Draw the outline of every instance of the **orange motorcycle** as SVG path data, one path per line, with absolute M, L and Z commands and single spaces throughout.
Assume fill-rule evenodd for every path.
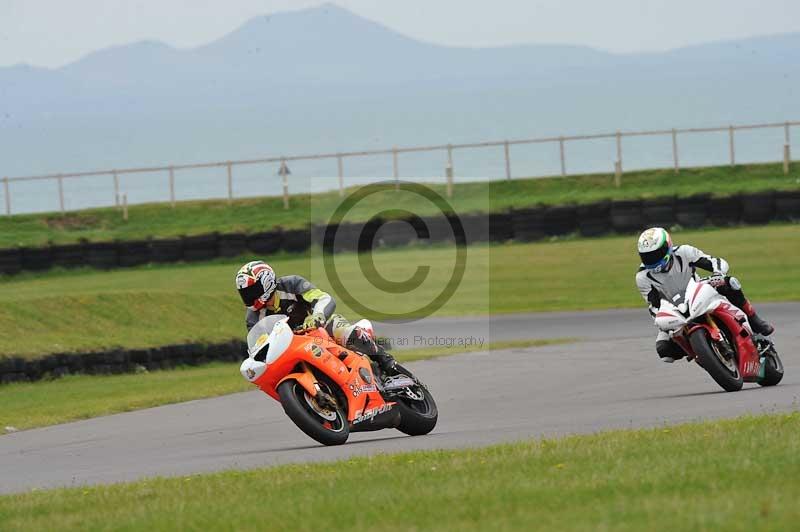
M 251 329 L 247 338 L 249 356 L 241 365 L 240 370 L 244 378 L 281 403 L 287 416 L 307 435 L 325 445 L 339 445 L 346 442 L 351 432 L 368 431 L 395 428 L 408 435 L 423 435 L 431 432 L 437 423 L 438 412 L 435 402 L 427 387 L 408 370 L 398 365 L 397 374 L 384 379 L 367 356 L 337 345 L 323 328 L 296 334 L 289 326 L 287 316 L 273 315 L 264 318 Z M 360 323 L 372 331 L 371 325 L 363 319 Z

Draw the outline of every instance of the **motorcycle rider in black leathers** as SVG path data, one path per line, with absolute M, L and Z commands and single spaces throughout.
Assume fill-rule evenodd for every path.
M 689 245 L 673 246 L 669 233 L 663 228 L 656 227 L 645 230 L 639 237 L 638 250 L 642 262 L 636 276 L 636 283 L 639 291 L 649 306 L 652 317 L 660 307 L 661 299 L 671 300 L 678 294 L 684 294 L 690 278 L 694 278 L 696 267 L 713 273 L 708 281 L 717 291 L 745 313 L 754 332 L 769 337 L 774 331 L 774 327 L 758 316 L 752 304 L 746 299 L 738 278 L 728 276 L 729 264 L 723 259 L 709 255 L 697 248 Z M 668 333 L 660 331 L 656 341 L 656 350 L 662 361 L 671 363 L 685 356 L 683 349 L 671 339 Z
M 247 308 L 245 320 L 248 331 L 260 320 L 266 316 L 274 314 L 288 315 L 288 324 L 293 330 L 300 331 L 309 330 L 324 326 L 326 330 L 336 343 L 364 354 L 377 363 L 384 376 L 389 376 L 395 373 L 396 361 L 375 339 L 371 324 L 365 319 L 353 325 L 341 315 L 334 313 L 336 303 L 332 297 L 299 275 L 290 275 L 277 278 L 271 267 L 262 261 L 251 261 L 241 267 L 236 276 L 236 284 L 238 292 Z

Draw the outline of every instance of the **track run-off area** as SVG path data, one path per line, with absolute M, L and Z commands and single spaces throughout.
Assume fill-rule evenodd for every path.
M 397 348 L 538 338 L 576 338 L 575 343 L 448 356 L 408 364 L 433 392 L 440 410 L 439 423 L 430 435 L 412 438 L 392 430 L 352 434 L 347 445 L 325 448 L 302 434 L 285 415 L 280 405 L 258 390 L 142 410 L 0 436 L 0 494 L 34 489 L 126 481 L 155 476 L 176 476 L 230 469 L 248 469 L 285 463 L 335 460 L 354 456 L 428 449 L 473 447 L 533 438 L 595 432 L 608 429 L 647 427 L 755 413 L 786 411 L 800 408 L 800 303 L 758 304 L 760 313 L 776 325 L 775 341 L 787 372 L 781 384 L 771 389 L 748 383 L 741 392 L 724 393 L 697 364 L 680 361 L 670 365 L 660 362 L 654 350 L 655 331 L 645 309 L 541 314 L 516 314 L 482 317 L 438 318 L 403 324 L 377 324 L 376 333 L 389 337 Z

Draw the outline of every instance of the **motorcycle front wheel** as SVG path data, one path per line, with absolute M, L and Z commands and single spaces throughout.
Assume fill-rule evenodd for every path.
M 280 385 L 277 390 L 280 397 L 280 401 L 288 417 L 307 435 L 322 444 L 330 446 L 344 444 L 349 436 L 349 425 L 342 408 L 333 409 L 320 405 L 296 380 L 287 380 Z
M 714 343 L 709 336 L 708 332 L 703 328 L 697 328 L 689 337 L 690 344 L 694 352 L 697 356 L 701 365 L 717 383 L 726 391 L 730 392 L 740 390 L 743 385 L 743 378 L 738 369 L 738 362 L 735 357 L 728 359 L 723 355 L 721 351 Z

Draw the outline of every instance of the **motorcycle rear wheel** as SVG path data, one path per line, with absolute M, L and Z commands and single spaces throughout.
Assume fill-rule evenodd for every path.
M 349 424 L 341 406 L 335 410 L 329 410 L 315 407 L 316 403 L 304 388 L 296 380 L 287 380 L 278 387 L 278 391 L 285 413 L 305 434 L 324 445 L 330 446 L 344 444 L 349 436 Z
M 758 381 L 758 384 L 765 387 L 777 385 L 782 379 L 784 375 L 784 368 L 781 360 L 776 352 L 773 351 L 766 353 L 765 358 L 764 378 Z
M 424 385 L 420 384 L 413 387 L 411 392 L 421 398 L 421 400 L 401 395 L 392 398 L 397 401 L 397 408 L 400 413 L 401 419 L 399 425 L 395 428 L 408 435 L 415 436 L 429 434 L 435 427 L 438 420 L 438 408 L 432 395 Z M 411 372 L 398 365 L 397 370 L 402 374 L 414 378 Z
M 706 330 L 702 328 L 698 328 L 688 337 L 692 348 L 699 360 L 700 364 L 719 385 L 727 392 L 739 391 L 743 385 L 743 378 L 738 369 L 738 361 L 734 358 L 732 361 L 733 369 L 729 368 L 723 361 L 723 357 L 713 345 L 713 343 Z

